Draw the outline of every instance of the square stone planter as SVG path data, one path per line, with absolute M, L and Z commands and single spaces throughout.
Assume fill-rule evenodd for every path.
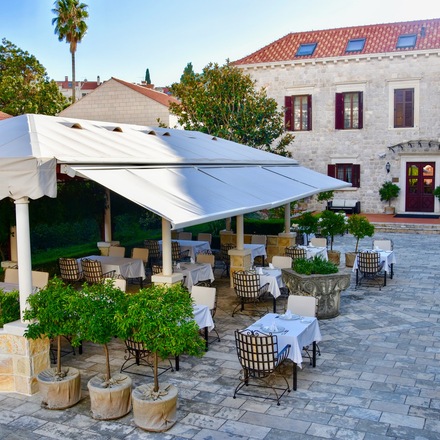
M 282 269 L 282 277 L 285 284 L 292 294 L 307 295 L 313 296 L 318 299 L 318 312 L 317 317 L 320 319 L 326 319 L 333 318 L 339 315 L 340 301 L 340 293 L 349 287 L 351 275 L 350 272 L 343 271 L 333 274 L 302 275 L 297 273 L 291 269 Z

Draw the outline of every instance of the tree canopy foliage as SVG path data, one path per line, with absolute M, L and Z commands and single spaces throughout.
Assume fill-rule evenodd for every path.
M 256 84 L 249 75 L 244 74 L 241 70 L 227 63 L 222 66 L 211 63 L 206 66 L 200 74 L 194 74 L 191 63 L 187 65 L 179 83 L 174 83 L 171 87 L 172 94 L 179 99 L 181 103 L 170 103 L 170 109 L 178 118 L 179 123 L 187 130 L 199 131 L 267 151 L 290 157 L 290 153 L 286 148 L 293 140 L 294 136 L 284 131 L 284 117 L 283 112 L 278 110 L 276 101 L 268 97 L 264 88 L 257 89 Z
M 6 39 L 2 39 L 2 43 L 0 46 L 0 109 L 5 112 L 13 116 L 29 113 L 37 113 L 41 114 L 54 115 L 58 113 L 67 106 L 68 103 L 65 97 L 61 94 L 55 81 L 50 80 L 45 69 L 35 57 L 27 52 L 22 50 Z

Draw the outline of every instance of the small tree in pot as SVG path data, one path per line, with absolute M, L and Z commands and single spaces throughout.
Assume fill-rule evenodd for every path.
M 74 339 L 87 340 L 103 346 L 106 362 L 105 374 L 99 374 L 89 380 L 88 385 L 90 396 L 92 414 L 95 419 L 108 420 L 123 417 L 131 410 L 131 392 L 132 382 L 129 376 L 121 374 L 111 375 L 108 344 L 114 336 L 118 336 L 119 328 L 116 318 L 116 314 L 124 314 L 126 310 L 127 300 L 126 294 L 118 288 L 114 287 L 112 280 L 107 280 L 103 283 L 88 285 L 86 282 L 70 307 L 78 312 L 77 324 L 78 332 Z
M 358 214 L 354 214 L 349 217 L 347 222 L 347 226 L 348 232 L 352 234 L 356 238 L 356 242 L 355 251 L 346 253 L 346 267 L 352 267 L 354 263 L 358 249 L 359 241 L 365 237 L 372 237 L 374 233 L 374 225 L 372 225 L 366 217 Z
M 304 212 L 301 216 L 297 218 L 296 223 L 298 226 L 298 231 L 306 235 L 306 240 L 308 242 L 303 244 L 307 245 L 308 243 L 310 234 L 315 234 L 318 229 L 318 217 L 314 215 L 310 212 Z
M 177 399 L 177 388 L 169 383 L 159 387 L 158 361 L 173 356 L 177 356 L 184 353 L 190 355 L 203 356 L 205 347 L 205 340 L 200 336 L 198 325 L 193 319 L 193 310 L 191 297 L 186 289 L 180 283 L 172 286 L 156 285 L 141 290 L 136 294 L 130 296 L 126 314 L 118 314 L 118 320 L 125 339 L 129 338 L 142 343 L 145 350 L 151 352 L 154 362 L 153 370 L 154 374 L 154 384 L 143 385 L 133 390 L 133 406 L 134 420 L 136 425 L 148 431 L 164 431 L 172 427 L 175 422 Z
M 322 212 L 318 221 L 318 225 L 320 226 L 322 235 L 330 238 L 330 251 L 328 251 L 329 256 L 329 260 L 335 264 L 339 265 L 340 261 L 340 251 L 333 251 L 334 236 L 342 234 L 346 231 L 345 213 L 336 213 L 330 210 L 326 210 Z
M 385 201 L 388 202 L 388 207 L 385 208 L 385 213 L 389 214 L 393 214 L 395 210 L 394 207 L 391 207 L 391 200 L 397 197 L 400 191 L 400 187 L 390 181 L 385 181 L 379 190 L 380 198 L 381 201 Z
M 24 311 L 23 318 L 27 321 L 32 321 L 25 330 L 24 337 L 31 339 L 37 339 L 46 337 L 57 341 L 57 358 L 56 367 L 47 369 L 37 375 L 43 407 L 49 409 L 64 409 L 74 405 L 81 399 L 81 383 L 79 370 L 71 367 L 62 368 L 61 361 L 61 337 L 75 335 L 78 329 L 77 324 L 77 315 L 70 306 L 78 292 L 71 286 L 65 283 L 60 279 L 55 277 L 47 282 L 46 287 L 29 296 L 27 300 L 30 307 Z M 79 345 L 80 340 L 73 338 L 71 342 L 72 346 Z

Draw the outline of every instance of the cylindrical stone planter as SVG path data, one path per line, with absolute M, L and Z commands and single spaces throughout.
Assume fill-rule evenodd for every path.
M 121 418 L 127 414 L 131 409 L 131 399 L 132 381 L 130 377 L 120 374 L 115 374 L 112 377 L 110 386 L 106 384 L 104 375 L 98 375 L 90 379 L 88 383 L 88 388 L 90 396 L 91 408 L 93 418 L 100 420 L 109 420 Z
M 81 397 L 81 382 L 80 373 L 78 369 L 70 367 L 63 367 L 62 370 L 64 377 L 60 378 L 55 375 L 56 369 L 54 368 L 47 369 L 41 372 L 37 376 L 37 380 L 39 384 L 39 391 L 42 398 L 41 406 L 46 409 L 55 409 L 59 410 L 68 408 L 78 403 Z
M 313 296 L 318 299 L 318 310 L 317 317 L 320 319 L 326 319 L 333 318 L 339 315 L 340 301 L 340 293 L 349 287 L 351 276 L 349 272 L 341 272 L 333 274 L 325 274 L 307 275 L 299 274 L 291 269 L 282 269 L 282 275 L 283 281 L 292 294 Z
M 152 384 L 140 386 L 134 389 L 132 394 L 133 404 L 133 409 L 134 421 L 137 426 L 147 431 L 158 432 L 162 432 L 171 428 L 176 423 L 176 415 L 178 391 L 174 385 L 164 383 L 160 386 L 159 395 L 155 401 L 150 397 L 153 386 Z M 166 394 L 162 393 L 166 390 Z

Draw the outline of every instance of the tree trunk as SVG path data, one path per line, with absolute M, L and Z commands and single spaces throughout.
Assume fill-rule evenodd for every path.
M 107 344 L 104 344 L 104 348 L 106 361 L 106 381 L 109 381 L 111 377 L 110 370 L 109 352 Z
M 76 77 L 75 72 L 76 68 L 75 67 L 75 52 L 73 52 L 71 53 L 72 65 L 72 103 L 73 105 L 76 101 Z
M 159 390 L 158 371 L 158 355 L 156 351 L 154 354 L 154 387 L 153 391 L 156 392 L 160 391 Z
M 59 375 L 61 372 L 61 337 L 59 334 L 57 337 L 57 366 L 56 373 Z

